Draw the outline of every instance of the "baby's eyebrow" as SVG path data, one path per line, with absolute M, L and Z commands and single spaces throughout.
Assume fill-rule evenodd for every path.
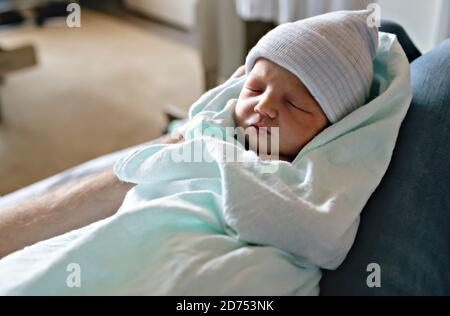
M 286 98 L 293 99 L 304 99 L 304 95 L 305 96 L 300 89 L 290 88 L 288 88 L 286 93 L 285 94 Z

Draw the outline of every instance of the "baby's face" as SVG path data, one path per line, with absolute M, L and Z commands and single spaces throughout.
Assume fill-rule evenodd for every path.
M 250 128 L 255 128 L 258 134 L 258 141 L 263 135 L 270 134 L 270 128 L 279 127 L 279 155 L 294 158 L 305 145 L 328 125 L 328 121 L 323 111 L 317 102 L 304 85 L 294 74 L 282 67 L 268 60 L 260 58 L 248 76 L 237 102 L 234 115 L 237 125 L 245 129 Z

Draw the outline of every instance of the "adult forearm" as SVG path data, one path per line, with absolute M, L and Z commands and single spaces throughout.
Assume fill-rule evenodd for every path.
M 80 228 L 99 220 L 113 215 L 121 205 L 126 194 L 134 185 L 121 182 L 115 175 L 111 167 L 104 172 L 95 175 L 76 183 L 71 183 L 59 189 L 47 194 L 4 209 L 0 209 L 0 258 L 31 244 Z M 173 144 L 184 141 L 182 135 L 176 132 L 159 139 L 159 143 Z
M 77 229 L 114 214 L 120 206 L 126 193 L 134 185 L 127 183 L 120 182 L 111 169 L 74 184 L 67 185 L 46 195 L 0 210 L 0 258 L 31 244 Z

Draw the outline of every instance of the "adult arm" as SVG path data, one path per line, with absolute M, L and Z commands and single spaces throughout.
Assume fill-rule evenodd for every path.
M 23 201 L 18 204 L 0 210 L 0 258 L 34 243 L 80 228 L 97 221 L 113 215 L 121 205 L 126 194 L 135 184 L 121 182 L 114 173 L 112 167 L 107 170 L 84 179 L 80 182 L 68 184 L 56 190 L 39 197 Z M 167 136 L 162 139 L 161 143 L 176 143 L 182 141 L 182 136 L 178 134 Z

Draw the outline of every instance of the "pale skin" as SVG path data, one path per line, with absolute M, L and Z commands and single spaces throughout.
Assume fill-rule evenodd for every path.
M 321 107 L 301 81 L 294 74 L 282 67 L 266 59 L 259 59 L 249 74 L 242 90 L 235 108 L 235 120 L 237 125 L 245 129 L 254 128 L 258 134 L 258 139 L 254 147 L 260 142 L 263 137 L 275 127 L 279 127 L 279 155 L 282 160 L 292 161 L 305 145 L 328 125 L 328 121 Z
M 57 190 L 47 194 L 4 209 L 0 209 L 0 258 L 40 241 L 80 228 L 97 221 L 114 215 L 122 203 L 126 193 L 135 185 L 130 183 L 122 182 L 115 176 L 114 171 L 110 168 L 75 184 L 70 184 Z M 287 70 L 267 60 L 259 59 L 249 75 L 236 105 L 235 114 L 236 123 L 243 128 L 252 127 L 247 124 L 251 121 L 253 128 L 259 129 L 275 127 L 280 127 L 280 159 L 290 161 L 306 143 L 326 127 L 328 123 L 325 116 L 317 103 L 300 80 Z M 173 144 L 184 141 L 179 133 L 162 138 L 161 143 Z M 236 78 L 245 74 L 245 69 L 243 65 L 235 72 L 231 78 Z

